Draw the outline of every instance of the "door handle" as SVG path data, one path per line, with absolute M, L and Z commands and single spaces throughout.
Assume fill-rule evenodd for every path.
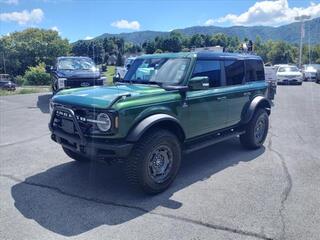
M 221 97 L 218 97 L 217 100 L 219 101 L 227 99 L 227 97 L 225 96 Z
M 242 94 L 245 96 L 250 96 L 251 94 L 251 92 L 246 92 Z

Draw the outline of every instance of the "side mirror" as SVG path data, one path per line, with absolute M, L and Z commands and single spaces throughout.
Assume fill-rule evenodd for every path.
M 52 72 L 53 68 L 53 66 L 46 65 L 45 69 L 47 73 L 48 73 Z
M 131 64 L 127 64 L 126 67 L 127 71 L 131 66 Z
M 199 90 L 205 90 L 209 88 L 209 78 L 206 76 L 201 76 L 197 77 L 194 77 L 190 79 L 188 85 L 191 91 Z
M 121 77 L 119 73 L 117 74 L 115 74 L 117 75 L 113 77 L 113 83 L 117 82 L 121 80 Z

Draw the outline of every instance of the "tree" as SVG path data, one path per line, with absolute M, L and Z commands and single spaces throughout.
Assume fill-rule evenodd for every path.
M 196 34 L 192 36 L 190 40 L 190 47 L 203 47 L 204 45 L 204 41 L 201 35 L 200 34 Z
M 143 49 L 144 48 L 146 53 L 149 54 L 151 54 L 155 52 L 155 50 L 156 50 L 154 41 L 147 41 L 149 42 L 145 42 L 143 45 Z
M 70 53 L 71 47 L 67 39 L 63 39 L 59 36 L 57 31 L 40 29 L 30 28 L 23 31 L 11 33 L 9 36 L 5 36 L 0 38 L 0 49 L 2 54 L 1 58 L 5 59 L 4 60 L 4 64 L 0 64 L 0 71 L 8 73 L 15 76 L 24 74 L 26 69 L 31 66 L 35 66 L 42 62 L 48 65 L 52 65 L 58 56 L 68 55 Z
M 268 51 L 267 55 L 267 59 L 273 63 L 274 64 L 288 63 L 292 63 L 297 62 L 297 49 L 294 49 L 294 47 L 286 42 L 280 41 L 272 43 L 272 41 L 269 41 L 269 43 L 271 46 L 271 47 Z

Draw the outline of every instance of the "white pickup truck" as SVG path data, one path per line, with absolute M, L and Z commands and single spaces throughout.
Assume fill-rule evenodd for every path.
M 137 57 L 130 57 L 128 58 L 127 58 L 125 62 L 123 67 L 116 67 L 116 76 L 122 78 L 120 79 L 124 78 L 125 75 L 131 65 L 135 59 Z

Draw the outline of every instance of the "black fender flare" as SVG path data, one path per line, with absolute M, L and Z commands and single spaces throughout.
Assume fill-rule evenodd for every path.
M 251 119 L 253 116 L 253 115 L 257 108 L 262 108 L 266 109 L 268 114 L 270 115 L 271 111 L 271 104 L 270 100 L 263 96 L 256 96 L 250 103 L 243 115 L 242 123 L 248 123 Z
M 181 136 L 177 136 L 181 139 L 181 137 L 183 141 L 185 137 L 185 133 L 178 119 L 170 115 L 161 113 L 162 114 L 156 114 L 146 117 L 132 128 L 126 138 L 127 142 L 134 142 L 138 141 L 143 134 L 152 127 L 156 125 L 156 124 L 165 123 L 172 123 L 170 126 L 174 129 L 178 129 Z

